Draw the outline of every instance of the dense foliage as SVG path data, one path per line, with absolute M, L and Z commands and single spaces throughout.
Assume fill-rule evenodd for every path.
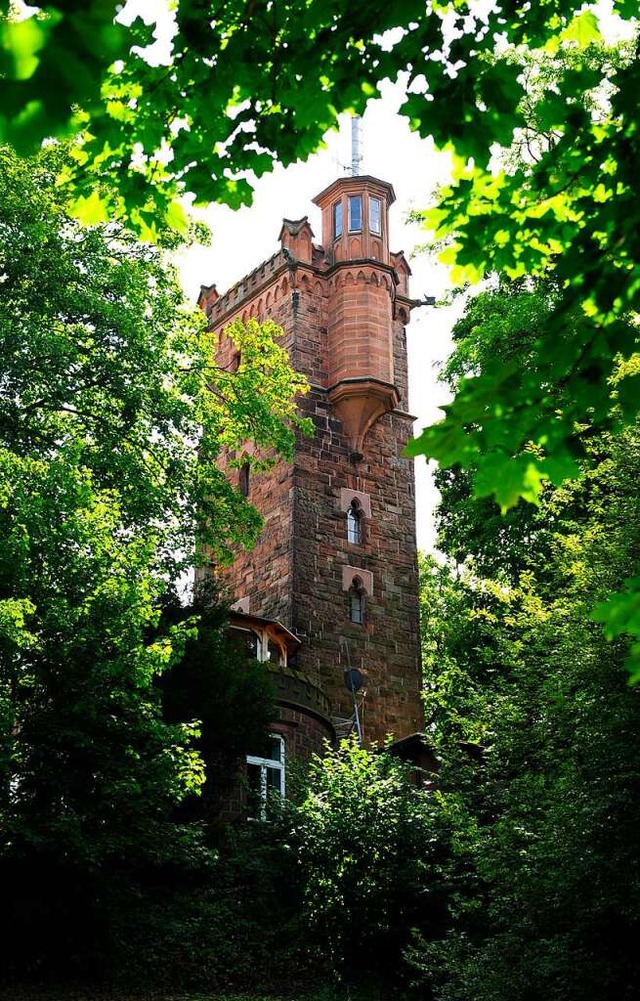
M 221 981 L 242 961 L 247 977 L 310 954 L 309 928 L 326 947 L 324 972 L 354 973 L 345 944 L 351 932 L 376 969 L 383 943 L 391 943 L 393 970 L 411 922 L 423 933 L 411 960 L 442 1001 L 605 1001 L 632 998 L 640 973 L 628 944 L 638 932 L 637 696 L 624 677 L 625 633 L 639 633 L 637 302 L 640 287 L 637 196 L 639 62 L 634 44 L 615 53 L 603 45 L 594 11 L 567 0 L 525 4 L 508 0 L 488 10 L 466 2 L 346 3 L 176 3 L 173 48 L 165 64 L 152 65 L 142 56 L 153 26 L 112 24 L 115 3 L 58 0 L 34 15 L 0 22 L 0 137 L 25 152 L 47 135 L 83 132 L 70 161 L 53 152 L 26 167 L 3 149 L 0 176 L 0 333 L 5 361 L 0 418 L 0 487 L 3 546 L 0 568 L 0 795 L 7 901 L 23 901 L 4 948 L 18 958 L 53 927 L 50 956 L 74 964 L 86 942 L 109 941 L 117 958 Z M 413 446 L 443 463 L 442 539 L 456 570 L 432 568 L 425 593 L 428 719 L 443 762 L 440 807 L 453 831 L 433 838 L 433 805 L 399 789 L 384 759 L 330 760 L 290 825 L 231 840 L 223 867 L 206 874 L 214 856 L 171 814 L 174 801 L 203 782 L 202 766 L 180 712 L 165 720 L 154 678 L 180 658 L 186 627 L 159 616 L 168 581 L 192 558 L 196 536 L 218 551 L 257 529 L 255 517 L 214 468 L 218 449 L 257 435 L 263 450 L 290 442 L 291 394 L 300 388 L 263 330 L 237 328 L 243 362 L 237 373 L 220 373 L 156 252 L 133 242 L 110 219 L 127 217 L 138 231 L 161 240 L 165 227 L 186 228 L 179 193 L 238 204 L 249 199 L 248 175 L 309 154 L 340 110 L 361 111 L 381 80 L 406 72 L 405 112 L 413 127 L 453 154 L 454 178 L 425 219 L 458 281 L 482 279 L 491 270 L 539 284 L 479 299 L 449 370 L 456 397 L 441 421 Z M 65 213 L 53 177 L 63 181 L 74 210 L 102 228 L 80 229 Z M 274 916 L 291 935 L 280 952 L 277 933 L 260 934 Z M 637 3 L 620 0 L 613 5 L 632 29 Z M 612 642 L 607 644 L 589 616 L 597 603 Z M 366 881 L 352 859 L 377 851 Z M 420 831 L 419 842 L 398 835 L 401 826 Z M 430 929 L 432 906 L 447 917 Z
M 462 865 L 452 872 L 451 928 L 444 940 L 414 950 L 413 957 L 440 998 L 450 1001 L 535 1001 L 539 998 L 590 1001 L 634 997 L 640 973 L 633 943 L 639 924 L 640 867 L 637 854 L 639 756 L 638 691 L 629 687 L 624 667 L 627 644 L 607 642 L 590 616 L 593 606 L 633 570 L 640 549 L 639 517 L 640 431 L 634 427 L 617 436 L 602 434 L 587 440 L 589 460 L 569 485 L 545 491 L 540 508 L 525 507 L 504 526 L 493 510 L 482 528 L 469 516 L 471 502 L 468 477 L 453 470 L 444 485 L 442 511 L 445 545 L 459 563 L 424 565 L 424 613 L 427 717 L 443 763 L 442 783 L 450 802 L 459 805 L 457 844 Z M 475 303 L 458 329 L 459 345 L 449 369 L 481 366 L 494 355 L 496 331 L 516 330 L 504 320 L 528 314 L 527 328 L 536 330 L 535 315 L 547 308 L 543 288 L 494 291 Z
M 255 754 L 267 735 L 269 725 L 277 715 L 271 681 L 263 663 L 247 655 L 245 644 L 236 642 L 227 627 L 228 609 L 220 599 L 214 578 L 208 577 L 196 586 L 193 601 L 187 607 L 174 603 L 163 608 L 162 624 L 165 630 L 171 625 L 193 621 L 197 624 L 186 641 L 182 657 L 159 678 L 165 720 L 176 723 L 198 719 L 199 731 L 193 742 L 204 767 L 203 784 L 185 799 L 181 805 L 180 818 L 204 821 L 210 828 L 216 825 L 239 781 L 239 765 L 248 753 Z
M 203 784 L 203 761 L 193 744 L 201 717 L 193 703 L 187 712 L 164 717 L 156 678 L 179 660 L 196 623 L 160 617 L 182 569 L 192 564 L 204 544 L 220 559 L 259 530 L 259 517 L 219 471 L 215 461 L 224 443 L 242 450 L 248 438 L 255 442 L 254 461 L 269 461 L 275 445 L 286 451 L 293 443 L 294 393 L 303 388 L 267 329 L 253 325 L 233 330 L 244 358 L 236 373 L 217 371 L 202 321 L 186 304 L 159 251 L 136 242 L 117 225 L 84 230 L 65 213 L 55 181 L 63 159 L 62 150 L 48 150 L 26 165 L 4 148 L 0 152 L 0 345 L 3 362 L 0 434 L 0 828 L 3 883 L 12 932 L 3 941 L 5 956 L 23 964 L 37 967 L 44 953 L 55 962 L 91 961 L 92 949 L 71 945 L 100 939 L 112 895 L 147 868 L 199 863 L 198 832 L 174 822 L 174 804 Z M 222 672 L 225 655 L 219 639 L 214 645 Z
M 417 928 L 426 940 L 442 934 L 445 919 L 446 876 L 450 868 L 452 820 L 439 797 L 415 788 L 406 767 L 386 753 L 371 753 L 348 742 L 315 760 L 293 799 L 273 810 L 269 824 L 237 824 L 229 828 L 208 826 L 208 837 L 216 850 L 163 867 L 134 872 L 126 882 L 104 888 L 96 905 L 107 925 L 109 952 L 104 961 L 104 975 L 123 984 L 187 989 L 268 991 L 303 997 L 322 983 L 329 998 L 339 986 L 348 996 L 374 998 L 403 997 L 409 984 L 403 954 Z M 67 946 L 86 949 L 87 939 L 76 929 Z M 66 953 L 62 966 L 74 968 Z M 101 958 L 94 949 L 90 962 Z
M 477 497 L 495 495 L 504 510 L 524 498 L 535 503 L 546 480 L 557 485 L 577 473 L 576 460 L 585 453 L 575 424 L 606 430 L 634 422 L 638 411 L 638 373 L 618 366 L 618 358 L 630 359 L 637 343 L 636 328 L 626 320 L 637 307 L 640 286 L 636 170 L 639 154 L 636 2 L 613 0 L 612 10 L 627 41 L 622 49 L 605 44 L 597 9 L 568 0 L 549 0 L 524 7 L 516 0 L 489 7 L 464 0 L 355 3 L 230 3 L 223 5 L 182 0 L 171 6 L 172 37 L 165 53 L 151 57 L 148 50 L 167 10 L 112 21 L 116 4 L 59 0 L 31 17 L 0 23 L 0 136 L 25 151 L 47 135 L 74 132 L 82 136 L 63 175 L 75 211 L 90 223 L 124 216 L 144 235 L 157 238 L 166 225 L 182 230 L 187 224 L 179 194 L 190 192 L 200 204 L 220 199 L 236 206 L 251 199 L 250 177 L 310 155 L 342 110 L 360 113 L 384 79 L 402 79 L 406 94 L 401 110 L 415 130 L 452 154 L 453 180 L 423 219 L 434 240 L 446 243 L 441 259 L 451 266 L 454 282 L 481 280 L 491 270 L 513 277 L 554 275 L 560 295 L 533 342 L 528 367 L 499 357 L 462 381 L 443 421 L 424 431 L 411 450 L 469 470 Z M 609 635 L 640 634 L 638 577 L 637 571 L 601 613 Z M 555 408 L 550 408 L 549 387 L 555 387 Z M 631 652 L 639 671 L 640 645 Z
M 322 970 L 353 983 L 402 984 L 402 956 L 411 939 L 412 929 L 419 928 L 428 938 L 440 931 L 444 918 L 443 862 L 448 856 L 448 832 L 438 797 L 412 785 L 410 769 L 387 752 L 375 753 L 359 748 L 355 742 L 343 742 L 339 750 L 312 762 L 307 793 L 301 803 L 285 809 L 284 820 L 290 831 L 286 840 L 291 844 L 301 892 L 301 919 L 308 930 L 305 948 Z

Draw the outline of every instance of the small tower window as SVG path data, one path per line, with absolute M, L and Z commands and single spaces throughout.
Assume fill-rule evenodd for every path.
M 348 228 L 350 232 L 358 232 L 362 230 L 362 197 L 359 195 L 348 196 Z
M 250 477 L 250 464 L 246 462 L 240 467 L 239 474 L 239 489 L 242 495 L 246 498 L 249 496 L 250 483 L 249 485 Z
M 336 239 L 342 235 L 343 231 L 343 209 L 342 202 L 336 202 L 333 207 L 333 225 L 334 239 Z
M 369 197 L 369 226 L 370 232 L 380 235 L 381 233 L 381 224 L 382 220 L 381 215 L 381 203 L 380 199 L 373 197 Z
M 365 610 L 365 593 L 362 581 L 359 577 L 354 577 L 348 593 L 349 599 L 349 616 L 351 621 L 360 625 L 364 624 Z
M 358 500 L 353 500 L 347 511 L 347 541 L 352 544 L 361 545 L 363 542 L 363 512 Z

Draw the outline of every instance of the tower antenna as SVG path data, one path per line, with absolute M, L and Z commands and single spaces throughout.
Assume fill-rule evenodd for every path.
M 361 147 L 361 118 L 358 116 L 353 116 L 351 120 L 351 172 L 352 176 L 358 176 L 360 173 L 360 164 L 362 160 Z

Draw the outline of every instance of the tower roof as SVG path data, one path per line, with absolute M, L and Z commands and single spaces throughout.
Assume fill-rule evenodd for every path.
M 369 175 L 357 175 L 338 178 L 311 200 L 320 207 L 339 191 L 357 192 L 370 187 L 375 189 L 386 198 L 388 207 L 397 199 L 392 184 Z

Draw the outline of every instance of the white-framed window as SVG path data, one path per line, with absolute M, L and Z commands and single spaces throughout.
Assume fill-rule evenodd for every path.
M 229 630 L 228 634 L 235 648 L 245 653 L 248 658 L 254 658 L 259 659 L 260 643 L 260 637 L 254 630 L 236 626 L 231 626 Z
M 247 628 L 236 625 L 232 625 L 229 630 L 229 635 L 239 649 L 244 650 L 249 658 L 256 659 L 261 662 L 269 661 L 275 664 L 286 666 L 287 657 L 285 647 L 270 636 L 265 632 Z
M 379 235 L 381 234 L 382 221 L 381 204 L 381 200 L 378 198 L 370 196 L 369 199 L 369 228 L 372 233 Z
M 285 740 L 281 735 L 272 734 L 269 738 L 266 756 L 247 755 L 247 776 L 248 780 L 250 816 L 258 820 L 264 821 L 268 819 L 270 801 L 283 798 L 285 794 Z
M 354 499 L 349 506 L 347 510 L 347 541 L 352 544 L 362 545 L 363 541 L 363 513 L 362 508 L 358 500 Z
M 360 232 L 362 229 L 362 195 L 353 195 L 348 197 L 348 226 L 349 232 Z
M 333 206 L 333 231 L 334 239 L 339 238 L 343 232 L 343 209 L 342 202 L 336 202 Z

